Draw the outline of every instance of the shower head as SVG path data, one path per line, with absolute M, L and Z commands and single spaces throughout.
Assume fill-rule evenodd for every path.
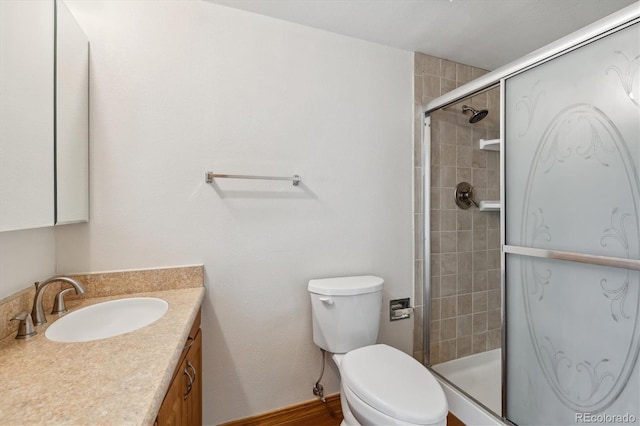
M 488 114 L 488 110 L 476 110 L 475 108 L 467 106 L 468 105 L 463 105 L 462 110 L 462 111 L 465 115 L 467 112 L 471 112 L 472 114 L 469 119 L 469 123 L 473 124 L 478 122 L 485 118 Z

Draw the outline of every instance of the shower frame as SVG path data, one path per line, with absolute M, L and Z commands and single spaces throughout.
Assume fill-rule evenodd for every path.
M 640 22 L 640 9 L 637 4 L 632 4 L 612 14 L 519 59 L 484 75 L 439 97 L 428 103 L 425 109 L 422 131 L 424 169 L 430 167 L 431 155 L 430 151 L 431 141 L 431 114 L 439 110 L 491 89 L 499 85 L 500 89 L 500 143 L 504 147 L 505 121 L 505 81 L 509 78 L 584 46 L 622 29 Z M 508 424 L 513 424 L 505 417 L 506 405 L 506 330 L 508 326 L 505 321 L 506 317 L 505 266 L 506 253 L 516 253 L 512 247 L 505 247 L 505 211 L 503 207 L 500 212 L 500 226 L 501 272 L 500 276 L 502 335 L 502 370 L 501 385 L 502 413 L 494 413 L 458 386 L 431 368 L 430 355 L 431 293 L 431 275 L 429 234 L 426 230 L 430 229 L 430 198 L 428 192 L 431 186 L 430 175 L 426 170 L 423 174 L 424 210 L 425 225 L 421 241 L 423 245 L 424 260 L 423 277 L 423 364 L 435 375 L 476 403 L 496 419 Z M 505 175 L 504 161 L 505 149 L 500 151 L 500 198 L 505 206 Z M 640 260 L 631 260 L 620 266 L 640 270 Z M 553 257 L 555 253 L 546 253 L 546 257 Z

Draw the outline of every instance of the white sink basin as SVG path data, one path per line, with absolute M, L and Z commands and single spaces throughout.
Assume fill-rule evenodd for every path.
M 163 316 L 168 308 L 168 303 L 162 299 L 145 297 L 133 297 L 103 302 L 73 311 L 52 323 L 45 332 L 45 336 L 50 340 L 58 342 L 84 342 L 103 339 L 127 333 L 141 328 L 154 322 Z

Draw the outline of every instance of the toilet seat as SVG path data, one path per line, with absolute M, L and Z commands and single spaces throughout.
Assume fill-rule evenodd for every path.
M 394 420 L 396 424 L 430 425 L 445 424 L 448 409 L 443 390 L 428 370 L 417 361 L 403 352 L 386 345 L 378 344 L 356 349 L 345 354 L 340 364 L 343 391 L 357 419 L 359 409 L 382 419 Z M 382 417 L 377 416 L 377 410 Z

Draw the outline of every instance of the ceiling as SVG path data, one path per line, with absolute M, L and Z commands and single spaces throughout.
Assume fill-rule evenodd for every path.
M 214 3 L 239 9 L 405 50 L 419 52 L 490 70 L 495 69 L 626 6 L 634 3 L 640 8 L 639 0 L 206 0 Z

